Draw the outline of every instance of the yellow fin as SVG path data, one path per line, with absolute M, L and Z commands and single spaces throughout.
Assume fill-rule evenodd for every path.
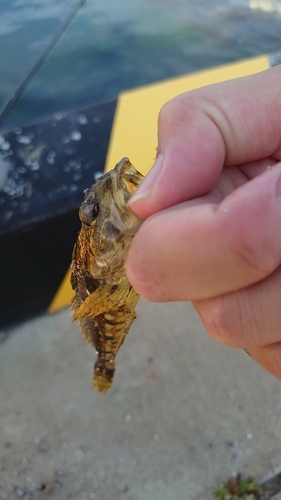
M 120 287 L 113 291 L 112 292 L 112 288 L 103 288 L 102 290 L 99 288 L 86 298 L 80 306 L 73 316 L 72 321 L 85 316 L 94 317 L 103 313 L 115 307 L 124 305 L 127 301 L 131 293 L 132 289 L 131 287 L 127 288 L 124 292 L 124 289 Z

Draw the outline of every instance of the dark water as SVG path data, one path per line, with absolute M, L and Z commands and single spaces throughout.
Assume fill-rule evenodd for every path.
M 77 4 L 77 0 L 63 0 L 59 2 L 59 6 L 54 0 L 50 0 L 48 3 L 44 0 L 1 0 L 0 5 L 0 111 L 23 81 L 30 71 L 69 15 L 75 4 Z
M 122 90 L 181 74 L 265 53 L 272 53 L 281 50 L 281 0 L 172 0 L 132 0 L 125 2 L 114 0 L 88 0 L 87 4 L 82 7 L 51 53 L 37 72 L 18 101 L 14 109 L 2 124 L 2 128 L 8 129 L 47 117 L 57 112 L 85 106 L 115 97 Z M 0 108 L 4 106 L 61 27 L 76 4 L 78 0 L 1 0 L 0 13 L 0 64 L 1 71 L 0 88 Z

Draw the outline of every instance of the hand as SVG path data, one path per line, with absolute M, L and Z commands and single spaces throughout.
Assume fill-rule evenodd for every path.
M 146 219 L 132 242 L 127 259 L 128 278 L 139 294 L 151 301 L 191 300 L 209 333 L 217 340 L 231 346 L 246 349 L 262 366 L 281 379 L 281 144 L 281 65 L 256 75 L 210 86 L 177 96 L 163 107 L 159 116 L 158 155 L 154 166 L 131 200 L 131 208 L 139 217 Z

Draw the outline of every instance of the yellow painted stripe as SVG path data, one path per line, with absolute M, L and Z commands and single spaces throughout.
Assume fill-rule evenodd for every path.
M 269 68 L 270 64 L 267 56 L 260 56 L 255 58 L 233 63 L 167 80 L 124 92 L 119 95 L 105 168 L 108 172 L 123 156 L 128 156 L 137 169 L 144 174 L 148 172 L 152 165 L 156 153 L 155 149 L 157 145 L 157 122 L 159 111 L 164 103 L 181 93 L 212 84 L 257 73 Z
M 137 169 L 146 174 L 152 165 L 157 143 L 157 120 L 159 111 L 163 104 L 178 94 L 207 85 L 257 73 L 269 68 L 270 64 L 267 56 L 262 56 L 229 64 L 156 83 L 122 93 L 119 97 L 113 125 L 107 157 L 105 171 L 111 170 L 123 156 L 128 156 Z M 68 271 L 47 312 L 53 312 L 69 304 L 73 295 L 73 291 L 70 284 L 70 271 Z
M 69 305 L 74 294 L 70 282 L 71 271 L 69 269 L 66 274 L 57 292 L 48 309 L 48 313 L 52 313 L 60 309 Z

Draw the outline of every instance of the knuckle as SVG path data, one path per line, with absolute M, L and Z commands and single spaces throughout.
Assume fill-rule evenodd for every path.
M 268 247 L 266 242 L 263 246 L 262 241 L 254 245 L 254 238 L 250 239 L 247 235 L 245 238 L 241 237 L 236 239 L 236 244 L 235 253 L 237 256 L 239 265 L 243 265 L 247 270 L 252 272 L 254 279 L 259 280 L 269 275 L 274 269 L 276 264 L 274 256 Z
M 197 91 L 191 91 L 183 94 L 178 95 L 164 104 L 160 110 L 158 120 L 159 126 L 166 125 L 171 123 L 184 121 L 188 120 L 190 116 L 194 114 L 195 107 L 197 110 L 196 100 L 193 95 Z
M 226 295 L 202 300 L 194 304 L 197 311 L 207 331 L 214 339 L 223 344 L 233 347 L 239 348 L 244 347 L 245 342 L 242 315 L 238 301 L 235 294 Z

